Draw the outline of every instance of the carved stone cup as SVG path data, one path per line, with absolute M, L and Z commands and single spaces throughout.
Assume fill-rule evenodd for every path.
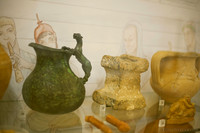
M 153 89 L 162 99 L 166 100 L 166 102 L 172 103 L 183 97 L 187 94 L 191 96 L 191 97 L 195 95 L 198 91 L 200 87 L 199 68 L 200 70 L 200 55 L 196 53 L 189 53 L 165 51 L 159 51 L 153 55 L 151 62 L 151 71 L 152 75 L 150 81 L 151 85 Z

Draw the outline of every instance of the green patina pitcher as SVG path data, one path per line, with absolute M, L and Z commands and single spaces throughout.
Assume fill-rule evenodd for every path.
M 34 43 L 30 43 L 29 46 L 33 47 L 35 51 L 37 56 L 37 60 L 36 65 L 34 69 L 24 82 L 22 92 L 25 103 L 32 109 L 39 112 L 43 113 L 52 114 L 62 114 L 74 111 L 79 107 L 80 107 L 85 97 L 85 89 L 84 85 L 88 80 L 92 67 L 90 62 L 82 53 L 82 37 L 78 32 L 72 36 L 76 39 L 77 43 L 76 47 L 73 49 L 67 47 L 63 47 L 60 49 L 56 49 L 48 47 L 38 44 Z M 85 72 L 85 75 L 82 79 L 76 76 L 71 69 L 69 64 L 69 60 L 72 55 L 74 55 L 78 61 L 82 64 L 83 71 Z

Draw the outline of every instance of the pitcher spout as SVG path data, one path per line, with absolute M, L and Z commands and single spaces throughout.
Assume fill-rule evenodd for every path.
M 60 51 L 60 49 L 53 48 L 49 47 L 36 43 L 30 43 L 29 46 L 33 47 L 35 49 L 41 49 L 51 51 Z

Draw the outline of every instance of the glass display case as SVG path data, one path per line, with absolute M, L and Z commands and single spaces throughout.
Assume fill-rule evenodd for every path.
M 93 116 L 104 123 L 106 125 L 115 133 L 121 132 L 114 126 L 105 121 L 105 116 L 109 114 L 129 124 L 130 128 L 129 132 L 131 133 L 135 132 L 136 133 L 144 133 L 179 132 L 193 132 L 199 128 L 200 128 L 200 105 L 195 105 L 196 110 L 194 120 L 186 124 L 176 125 L 167 125 L 165 120 L 167 112 L 168 112 L 170 104 L 166 103 L 162 100 L 160 98 L 156 93 L 152 92 L 146 92 L 142 93 L 145 98 L 146 104 L 146 108 L 132 111 L 119 110 L 115 110 L 110 107 L 106 107 L 97 103 L 92 100 L 92 97 L 86 97 L 82 105 L 78 109 L 73 112 L 60 115 L 49 115 L 36 112 L 27 107 L 23 100 L 19 101 L 0 101 L 0 120 L 1 124 L 0 129 L 7 127 L 14 127 L 13 130 L 17 128 L 25 130 L 30 133 L 99 133 L 102 131 L 91 124 L 85 121 L 85 116 Z M 198 96 L 192 97 L 192 101 L 198 100 Z
M 93 116 L 109 128 L 115 133 L 120 133 L 119 129 L 106 121 L 106 116 L 111 115 L 122 121 L 126 122 L 130 127 L 129 133 L 158 133 L 195 132 L 200 130 L 200 28 L 200 0 L 129 0 L 125 1 L 117 0 L 74 0 L 0 0 L 0 132 L 7 129 L 7 132 L 26 133 L 98 133 L 102 131 L 90 123 L 86 121 L 87 116 Z M 177 124 L 172 124 L 174 119 Z M 169 119 L 173 121 L 169 125 Z

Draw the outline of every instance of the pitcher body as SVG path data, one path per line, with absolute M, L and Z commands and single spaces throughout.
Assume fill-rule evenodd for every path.
M 76 53 L 74 49 L 67 48 L 65 47 L 61 49 L 55 49 L 34 43 L 29 44 L 35 49 L 37 56 L 37 60 L 35 68 L 25 81 L 23 87 L 22 92 L 25 103 L 32 109 L 39 112 L 43 113 L 52 114 L 62 114 L 70 112 L 76 110 L 81 105 L 84 100 L 85 96 L 85 89 L 84 85 L 88 78 L 90 74 L 91 69 L 91 65 L 89 61 L 84 57 L 80 51 L 76 51 L 79 55 L 75 57 L 81 60 L 81 56 L 84 60 L 80 63 L 86 68 L 88 68 L 86 72 L 85 78 L 80 78 L 75 75 L 71 69 L 69 64 L 69 60 L 72 55 Z

